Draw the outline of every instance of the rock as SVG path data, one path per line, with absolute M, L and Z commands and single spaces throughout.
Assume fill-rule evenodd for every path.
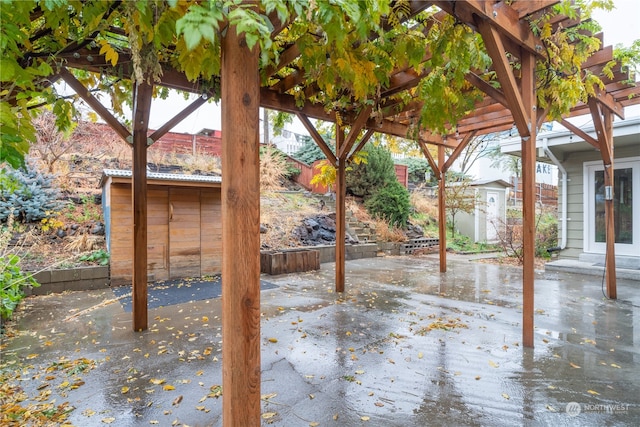
M 268 227 L 266 225 L 260 224 L 260 233 L 263 234 L 267 233 L 268 229 Z
M 105 229 L 104 224 L 100 223 L 96 223 L 91 229 L 90 232 L 93 235 L 105 235 Z
M 405 233 L 408 239 L 413 239 L 420 238 L 424 237 L 424 232 L 422 228 L 420 226 L 409 223 L 408 223 L 406 228 L 406 232 Z
M 61 229 L 60 229 L 56 232 L 56 236 L 60 238 L 63 238 L 67 236 L 67 232 Z

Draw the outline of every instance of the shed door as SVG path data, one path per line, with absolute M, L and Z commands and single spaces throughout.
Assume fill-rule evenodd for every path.
M 197 277 L 201 276 L 200 209 L 200 190 L 187 188 L 171 188 L 169 192 L 169 271 L 170 278 Z
M 487 192 L 487 196 L 486 237 L 486 241 L 493 241 L 497 239 L 497 222 L 500 217 L 499 214 L 499 194 L 496 192 L 492 192 Z

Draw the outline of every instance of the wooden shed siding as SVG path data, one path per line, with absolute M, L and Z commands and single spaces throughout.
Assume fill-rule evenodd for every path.
M 208 189 L 201 192 L 201 265 L 202 274 L 216 274 L 221 272 L 222 234 L 221 209 L 221 193 L 220 189 Z
M 149 185 L 148 196 L 148 273 L 151 280 L 158 280 L 221 273 L 221 205 L 219 188 L 197 188 L 190 182 L 183 187 L 176 187 L 165 185 Z M 105 193 L 110 195 L 110 228 L 111 276 L 113 284 L 129 283 L 131 279 L 133 249 L 131 242 L 133 230 L 131 206 L 131 188 L 128 182 L 112 183 L 110 190 Z M 173 217 L 169 218 L 172 209 Z

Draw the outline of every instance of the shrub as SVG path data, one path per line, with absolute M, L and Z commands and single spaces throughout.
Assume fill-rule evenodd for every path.
M 33 278 L 31 274 L 24 273 L 19 265 L 21 257 L 9 250 L 9 242 L 12 236 L 11 232 L 13 220 L 10 216 L 6 224 L 8 225 L 0 230 L 0 317 L 3 321 L 11 318 L 13 312 L 25 295 L 23 288 L 29 286 L 38 287 L 39 285 Z
M 409 192 L 396 180 L 388 183 L 379 189 L 365 201 L 365 206 L 370 213 L 375 217 L 383 218 L 387 220 L 391 225 L 404 227 L 406 225 L 410 211 Z
M 367 153 L 367 158 L 366 163 L 354 164 L 351 171 L 346 174 L 346 180 L 347 192 L 352 195 L 367 198 L 379 189 L 392 182 L 397 180 L 395 173 L 394 164 L 390 152 L 383 147 L 367 144 L 364 149 Z
M 53 175 L 43 174 L 28 163 L 26 170 L 5 168 L 0 169 L 0 202 L 0 221 L 5 222 L 11 216 L 22 222 L 36 222 L 48 217 L 59 208 L 58 195 L 58 190 L 53 187 Z

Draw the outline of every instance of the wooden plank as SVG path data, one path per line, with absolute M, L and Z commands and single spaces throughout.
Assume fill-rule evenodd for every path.
M 530 124 L 530 116 L 531 112 L 526 110 L 521 96 L 517 89 L 517 85 L 513 71 L 507 57 L 500 33 L 497 30 L 491 23 L 478 18 L 478 29 L 484 41 L 488 52 L 492 59 L 495 70 L 498 78 L 514 119 L 517 128 L 521 136 L 529 136 L 528 124 Z M 522 56 L 526 56 L 523 52 Z
M 534 272 L 535 250 L 535 204 L 536 194 L 535 179 L 536 157 L 536 127 L 528 123 L 529 132 L 521 135 L 523 199 L 523 323 L 523 346 L 532 348 L 534 344 Z M 526 117 L 535 117 L 536 104 L 535 85 L 535 59 L 532 54 L 522 53 L 522 77 L 521 82 L 522 100 L 525 110 L 522 115 Z
M 605 163 L 604 180 L 605 187 L 610 186 L 612 196 L 610 200 L 605 200 L 606 242 L 605 276 L 607 297 L 611 299 L 617 299 L 616 267 L 615 252 L 615 212 L 613 192 L 614 188 L 614 166 L 613 161 L 614 157 L 613 148 L 613 113 L 604 108 L 602 121 L 604 122 L 603 131 L 605 136 L 601 144 L 602 148 L 601 153 L 606 150 L 609 155 L 605 156 L 611 159 L 610 165 Z
M 228 26 L 222 41 L 221 86 L 222 126 L 222 237 L 223 244 L 222 273 L 225 284 L 222 289 L 223 371 L 223 383 L 222 414 L 225 427 L 259 427 L 261 423 L 261 405 L 260 396 L 261 376 L 260 353 L 260 224 L 259 147 L 259 121 L 260 83 L 258 61 L 258 47 L 249 50 L 244 39 L 237 35 L 235 26 Z
M 151 100 L 152 98 L 153 86 L 144 82 L 135 84 L 133 111 L 133 156 L 132 181 L 133 235 L 133 283 L 132 292 L 133 330 L 142 331 L 147 329 L 148 325 L 147 294 L 147 181 L 146 173 L 147 161 L 147 138 Z
M 440 169 L 445 165 L 445 146 L 438 146 L 438 165 L 439 169 L 438 182 L 438 216 L 439 238 L 439 254 L 440 272 L 445 273 L 447 269 L 446 264 L 446 247 L 447 243 L 446 234 L 446 217 L 445 194 L 445 187 L 446 183 L 444 170 Z
M 346 162 L 339 159 L 336 168 L 336 198 L 335 202 L 336 208 L 336 236 L 335 251 L 336 255 L 335 268 L 335 291 L 342 293 L 345 289 L 345 270 L 346 250 L 345 246 L 346 228 L 346 208 L 345 204 L 346 198 Z M 336 147 L 338 151 L 345 141 L 344 129 L 336 125 Z
M 59 72 L 60 76 L 95 112 L 125 141 L 130 142 L 131 134 L 127 128 L 119 122 L 117 118 L 96 98 L 88 91 L 80 81 L 75 78 L 72 73 L 68 71 L 66 67 L 61 67 Z

